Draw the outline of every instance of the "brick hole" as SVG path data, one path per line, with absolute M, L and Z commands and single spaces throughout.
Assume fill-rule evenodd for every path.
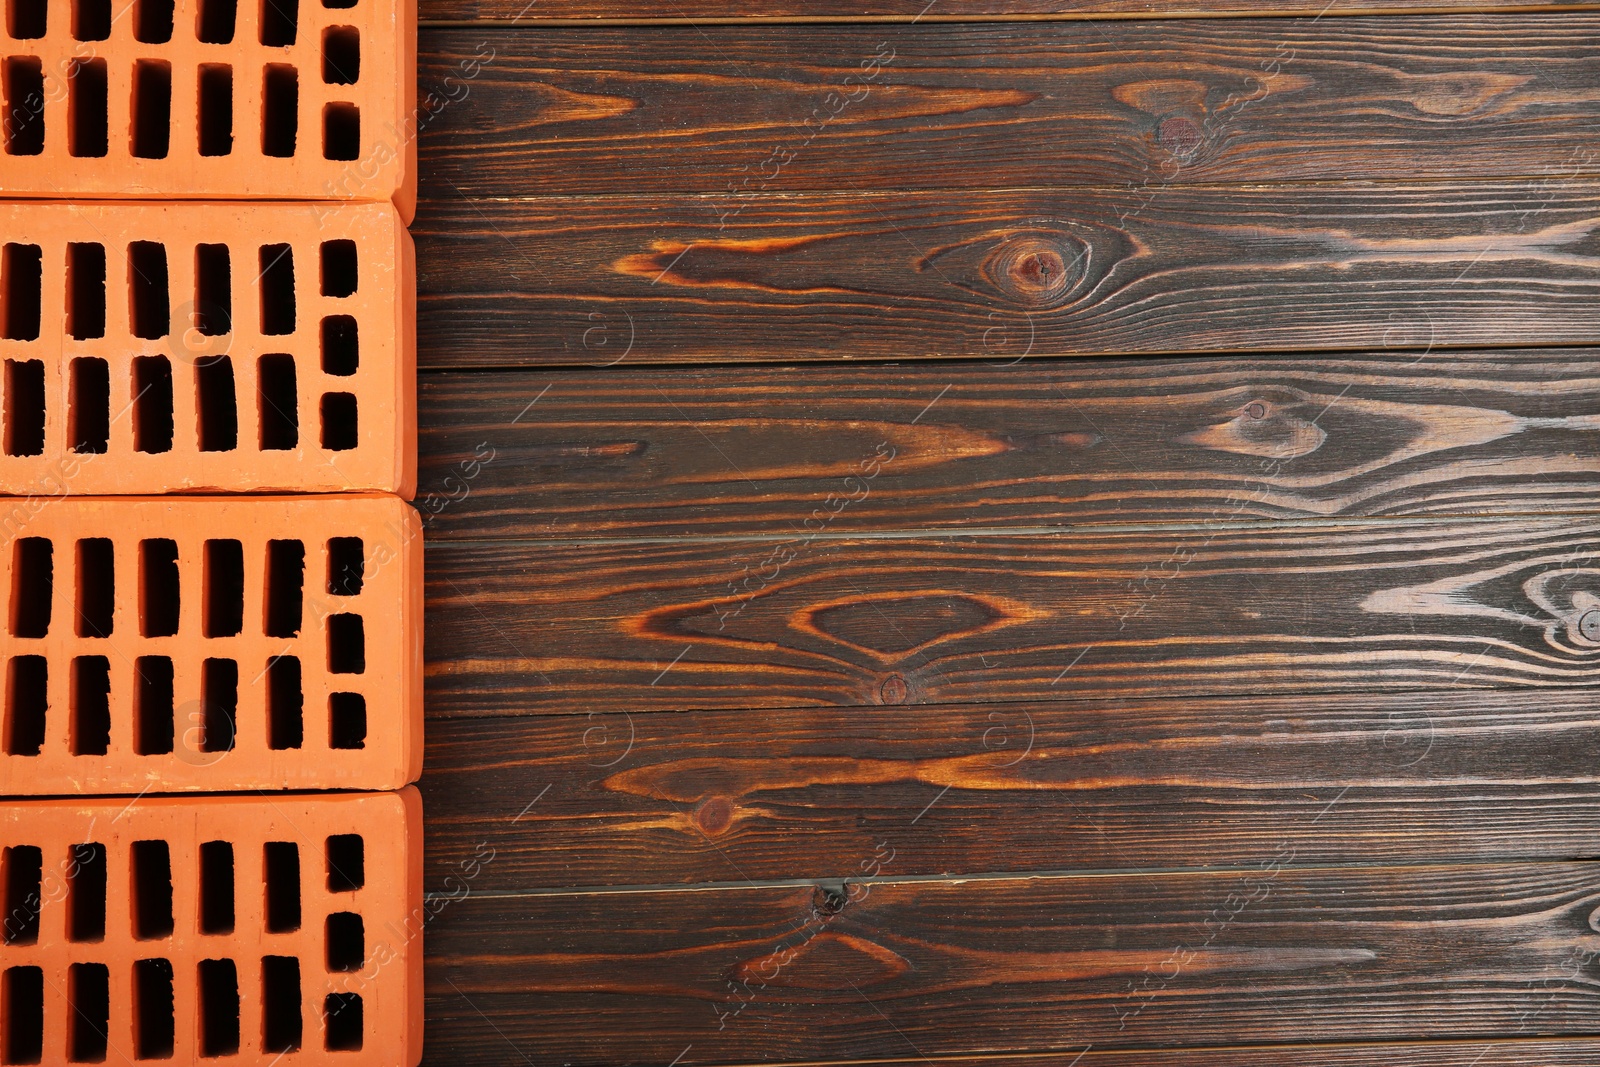
M 291 46 L 296 43 L 298 14 L 298 0 L 262 0 L 260 20 L 260 40 L 262 45 L 273 47 Z
M 327 541 L 327 555 L 328 567 L 327 590 L 331 595 L 342 596 L 360 595 L 364 582 L 364 544 L 360 537 L 335 537 Z
M 92 41 L 105 40 L 109 37 L 112 20 L 111 0 L 73 0 L 72 25 L 72 36 L 79 41 Z
M 109 143 L 109 110 L 107 69 L 104 59 L 79 59 L 72 62 L 68 72 L 69 99 L 68 114 L 68 153 L 74 157 L 95 158 L 107 156 Z
M 293 450 L 298 446 L 299 436 L 297 377 L 294 357 L 284 354 L 270 354 L 259 357 L 257 369 L 260 447 L 263 451 L 280 450 Z
M 10 608 L 10 631 L 15 637 L 40 638 L 47 636 L 52 614 L 53 588 L 53 544 L 48 538 L 24 537 L 16 539 L 13 550 L 12 597 Z
M 17 56 L 7 58 L 3 65 L 5 120 L 0 125 L 4 132 L 4 146 L 7 154 L 22 156 L 42 154 L 45 139 L 44 84 L 41 60 L 35 57 Z
M 320 406 L 321 428 L 320 440 L 323 448 L 330 451 L 343 451 L 357 448 L 359 438 L 357 400 L 354 394 L 345 392 L 324 393 Z
M 166 840 L 144 840 L 131 843 L 132 882 L 132 907 L 135 939 L 148 940 L 170 937 L 173 932 L 173 892 L 170 848 Z
M 232 328 L 231 269 L 231 257 L 229 247 L 224 244 L 201 244 L 196 246 L 195 263 L 196 285 L 194 326 L 201 334 L 207 336 L 221 336 L 229 334 Z
M 285 158 L 294 156 L 298 130 L 298 74 L 295 67 L 284 64 L 269 64 L 264 68 L 262 98 L 262 154 L 272 157 Z
M 162 958 L 135 960 L 134 967 L 134 1049 L 136 1059 L 165 1059 L 173 1056 L 175 1029 L 173 994 L 173 968 L 169 960 Z
M 203 452 L 224 452 L 236 450 L 238 444 L 238 417 L 235 379 L 231 359 L 225 355 L 198 359 L 195 364 L 198 417 L 198 449 Z
M 37 846 L 20 845 L 5 848 L 0 857 L 0 865 L 3 865 L 4 899 L 3 943 L 9 945 L 30 945 L 36 943 L 38 938 L 42 903 L 42 850 Z
M 17 966 L 7 968 L 0 983 L 3 987 L 3 1011 L 0 1016 L 4 1031 L 3 1053 L 5 1064 L 35 1064 L 41 1062 L 43 1049 L 43 971 L 38 966 Z
M 238 668 L 235 660 L 221 658 L 207 658 L 202 665 L 202 735 L 199 751 L 210 753 L 231 751 L 235 746 L 238 691 Z
M 3 337 L 13 340 L 35 340 L 40 336 L 42 300 L 42 248 L 36 244 L 6 243 L 0 257 L 0 275 L 3 279 L 3 289 L 0 293 L 0 310 L 3 314 Z
M 38 756 L 44 743 L 48 697 L 48 660 L 36 654 L 11 657 L 7 669 L 6 712 L 4 726 L 4 750 L 8 755 Z
M 335 9 L 342 10 L 354 8 L 356 5 L 356 0 L 322 0 L 322 6 L 327 9 Z
M 164 656 L 144 656 L 135 660 L 134 749 L 138 755 L 157 755 L 172 753 L 175 734 L 175 676 L 172 659 Z
M 173 377 L 169 359 L 161 356 L 136 357 L 132 362 L 133 424 L 134 447 L 137 451 L 154 454 L 170 452 L 173 442 Z
M 326 840 L 327 888 L 329 892 L 346 892 L 364 888 L 364 839 L 358 834 L 329 835 Z
M 140 610 L 141 632 L 144 637 L 168 637 L 178 634 L 181 608 L 180 574 L 176 541 L 169 539 L 144 539 L 140 543 Z
M 356 243 L 352 240 L 342 239 L 322 242 L 320 248 L 320 291 L 323 296 L 342 298 L 355 294 L 358 289 L 358 255 Z
M 79 454 L 103 454 L 108 450 L 110 427 L 110 376 L 107 361 L 96 357 L 83 357 L 72 360 L 69 370 L 68 409 L 68 436 L 71 449 Z
M 362 674 L 365 669 L 364 625 L 362 616 L 350 612 L 327 616 L 328 660 L 330 673 L 338 674 Z
M 355 373 L 359 365 L 359 345 L 357 319 L 347 315 L 332 315 L 324 318 L 321 324 L 321 348 L 322 368 L 325 373 L 337 376 L 349 376 Z
M 99 338 L 105 336 L 106 318 L 106 252 L 103 245 L 96 243 L 70 243 L 67 247 L 67 310 L 68 334 L 75 339 Z
M 329 747 L 338 750 L 363 750 L 367 729 L 366 703 L 363 694 L 348 692 L 336 692 L 329 695 L 330 725 Z
M 108 1049 L 109 1009 L 109 968 L 103 963 L 72 963 L 68 973 L 68 1015 L 70 1022 L 68 1038 L 68 1061 L 76 1063 L 95 1063 L 105 1061 Z
M 323 62 L 322 69 L 323 81 L 328 84 L 350 85 L 358 83 L 360 68 L 360 37 L 358 28 L 351 26 L 329 26 L 323 30 L 322 47 Z
M 205 959 L 198 963 L 200 1030 L 200 1054 L 204 1057 L 230 1056 L 238 1053 L 240 1042 L 240 1000 L 236 965 L 232 959 Z
M 277 656 L 269 660 L 267 674 L 268 743 L 271 750 L 299 749 L 302 745 L 304 732 L 302 673 L 300 660 L 293 656 Z
M 332 1051 L 359 1051 L 363 1046 L 364 1010 L 362 999 L 358 993 L 330 993 L 325 996 L 324 1007 L 325 1049 Z
M 328 914 L 326 921 L 325 940 L 327 970 L 331 972 L 350 972 L 360 970 L 365 962 L 364 922 L 361 914 L 343 911 Z
M 232 843 L 218 840 L 202 843 L 199 850 L 200 870 L 199 919 L 201 934 L 224 935 L 233 933 L 235 924 L 235 896 L 234 851 Z
M 226 156 L 232 153 L 233 141 L 233 69 L 228 64 L 202 64 L 198 71 L 197 111 L 198 151 L 201 156 Z
M 72 662 L 69 699 L 69 750 L 74 755 L 105 755 L 109 749 L 110 723 L 110 680 L 109 659 L 104 656 L 76 656 Z
M 198 40 L 204 43 L 231 45 L 235 34 L 237 22 L 237 0 L 200 0 L 197 21 L 196 35 Z
M 135 336 L 144 339 L 158 339 L 167 336 L 170 328 L 169 270 L 166 247 L 158 242 L 139 241 L 130 243 L 128 250 L 130 301 L 130 327 Z
M 136 40 L 150 44 L 163 44 L 171 41 L 174 25 L 174 0 L 135 0 L 133 16 L 134 35 Z
M 47 25 L 47 0 L 9 0 L 7 23 L 9 35 L 14 39 L 20 40 L 41 38 L 45 36 Z
M 352 161 L 359 158 L 361 141 L 359 108 L 356 104 L 347 102 L 330 102 L 324 108 L 323 154 L 326 159 L 340 161 Z
M 134 64 L 131 154 L 139 158 L 165 158 L 169 153 L 171 128 L 172 73 L 170 62 L 155 60 L 139 60 Z
M 289 638 L 298 636 L 302 622 L 305 557 L 304 543 L 298 540 L 272 540 L 268 542 L 265 631 L 268 637 Z
M 114 626 L 115 590 L 115 555 L 113 542 L 107 538 L 85 538 L 76 543 L 76 632 L 79 637 L 105 638 L 112 634 Z
M 265 920 L 267 931 L 273 933 L 293 932 L 299 929 L 301 924 L 300 864 L 298 845 L 293 842 L 267 842 L 264 846 Z
M 259 253 L 259 277 L 262 333 L 271 336 L 294 334 L 296 325 L 295 273 L 293 249 L 288 243 L 261 246 Z
M 69 940 L 76 942 L 100 942 L 105 937 L 108 868 L 107 849 L 103 844 L 86 842 L 72 845 L 68 873 L 68 896 L 67 935 Z
M 299 961 L 296 957 L 276 956 L 263 956 L 262 961 L 263 1051 L 274 1054 L 297 1051 L 301 1047 L 302 1029 Z
M 38 360 L 7 360 L 5 364 L 4 445 L 6 454 L 14 456 L 41 455 L 44 449 L 46 406 L 44 364 Z
M 243 612 L 244 570 L 242 543 L 233 539 L 214 539 L 205 541 L 204 558 L 204 633 L 207 638 L 235 636 L 242 632 Z

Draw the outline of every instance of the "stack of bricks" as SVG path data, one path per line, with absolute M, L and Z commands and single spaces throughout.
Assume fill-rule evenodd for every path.
M 5 108 L 0 170 L 0 590 L 7 614 L 0 637 L 0 895 L 0 1063 L 328 1063 L 411 1067 L 421 1054 L 421 810 L 413 783 L 421 767 L 421 535 L 410 501 L 415 481 L 414 267 L 407 225 L 414 202 L 415 8 L 402 0 L 132 0 L 5 0 L 0 83 Z

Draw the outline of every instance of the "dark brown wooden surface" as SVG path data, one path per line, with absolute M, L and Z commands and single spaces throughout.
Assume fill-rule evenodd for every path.
M 993 19 L 1086 18 L 1105 16 L 1118 18 L 1258 15 L 1328 17 L 1343 17 L 1351 14 L 1497 11 L 1518 12 L 1595 10 L 1596 5 L 1582 0 L 1214 0 L 932 0 L 757 0 L 533 0 L 421 0 L 420 11 L 424 21 L 502 20 L 519 24 L 573 20 L 616 20 L 707 24 L 728 20 L 936 22 L 984 17 Z

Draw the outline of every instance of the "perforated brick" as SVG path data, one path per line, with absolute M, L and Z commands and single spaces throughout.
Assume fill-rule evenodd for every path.
M 5 898 L 4 941 L 0 943 L 0 1047 L 5 1063 L 141 1062 L 251 1064 L 336 1063 L 359 1067 L 412 1067 L 420 1057 L 422 990 L 421 804 L 414 788 L 395 793 L 304 796 L 19 801 L 0 804 L 0 851 Z
M 392 200 L 409 221 L 415 200 L 415 0 L 276 0 L 261 4 L 224 0 L 136 0 L 131 5 L 100 0 L 7 0 L 7 17 L 0 31 L 0 89 L 5 109 L 0 194 L 68 199 L 101 197 L 258 198 Z
M 197 491 L 386 491 L 410 497 L 415 481 L 414 278 L 411 239 L 389 205 L 12 203 L 0 209 L 0 492 L 98 495 Z
M 312 788 L 393 789 L 418 777 L 421 757 L 421 542 L 417 514 L 394 496 L 37 498 L 0 501 L 0 588 L 7 596 L 0 788 L 6 795 L 40 795 Z

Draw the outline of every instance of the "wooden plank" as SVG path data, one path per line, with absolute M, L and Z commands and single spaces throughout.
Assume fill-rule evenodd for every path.
M 506 1063 L 513 1049 L 543 1061 L 575 1065 L 786 1062 L 1121 1047 L 1587 1034 L 1595 1027 L 1597 938 L 1590 920 L 1600 893 L 1600 870 L 1592 863 L 1296 870 L 1272 842 L 1264 841 L 1261 861 L 1241 871 L 919 882 L 880 878 L 831 891 L 813 886 L 466 898 L 442 906 L 428 933 L 429 1045 L 461 1064 Z
M 484 848 L 497 857 L 472 884 L 475 892 L 502 893 L 559 887 L 859 877 L 861 859 L 892 838 L 897 875 L 1249 865 L 1269 842 L 1290 841 L 1300 864 L 1403 864 L 1449 860 L 1562 859 L 1590 854 L 1600 822 L 1600 718 L 1590 689 L 1541 693 L 1458 692 L 909 708 L 594 714 L 438 720 L 431 724 L 425 777 L 428 886 L 444 895 Z
M 601 544 L 482 542 L 433 544 L 428 550 L 428 706 L 433 716 L 891 704 L 1456 687 L 1543 688 L 1589 684 L 1600 678 L 1599 520 L 1534 518 L 1490 521 L 1439 521 L 1083 530 L 1030 536 L 990 534 L 849 539 L 821 533 L 813 539 Z
M 729 213 L 747 201 L 799 190 L 880 190 L 1352 180 L 1407 180 L 1600 174 L 1600 155 L 1581 138 L 1600 118 L 1600 83 L 1589 58 L 1600 46 L 1600 15 L 1567 13 L 1377 18 L 922 24 L 882 26 L 670 26 L 651 29 L 516 27 L 485 37 L 479 27 L 423 30 L 419 71 L 428 120 L 420 143 L 422 195 L 435 198 L 681 192 L 716 193 Z
M 1238 359 L 850 366 L 752 366 L 732 376 L 723 368 L 617 368 L 586 373 L 427 374 L 421 377 L 421 487 L 418 502 L 430 538 L 718 536 L 787 533 L 827 510 L 830 493 L 855 496 L 840 527 L 852 532 L 1121 522 L 1592 511 L 1600 500 L 1600 461 L 1594 457 L 1600 389 L 1595 350 L 1367 355 L 1346 359 Z
M 1309 349 L 1405 349 L 1593 343 L 1600 334 L 1600 185 L 1551 177 L 1517 183 L 1136 188 L 762 197 L 720 228 L 718 197 L 635 197 L 432 202 L 417 222 L 420 361 L 435 368 L 861 359 L 966 358 L 998 363 L 1060 355 Z
M 1593 10 L 1595 5 L 1579 0 L 1360 0 L 1162 0 L 996 0 L 807 0 L 676 0 L 668 4 L 645 3 L 640 0 L 539 0 L 535 6 L 520 0 L 420 0 L 424 21 L 504 20 L 520 24 L 577 20 L 611 20 L 712 23 L 737 19 L 779 20 L 801 22 L 837 20 L 859 21 L 880 20 L 928 22 L 979 17 L 1002 19 L 1072 18 L 1223 17 L 1249 15 L 1343 17 L 1355 14 L 1570 11 Z

